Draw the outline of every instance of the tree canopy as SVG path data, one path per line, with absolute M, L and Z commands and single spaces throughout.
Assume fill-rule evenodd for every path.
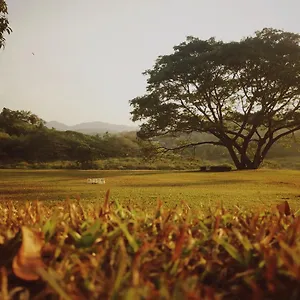
M 5 34 L 10 34 L 12 31 L 11 27 L 9 26 L 9 22 L 7 17 L 8 13 L 7 5 L 5 1 L 4 0 L 0 0 L 0 49 L 4 47 L 6 39 L 5 38 Z
M 146 94 L 129 101 L 133 109 L 131 113 L 133 121 L 143 121 L 138 136 L 144 139 L 169 135 L 173 136 L 184 133 L 201 132 L 209 133 L 212 138 L 209 140 L 182 144 L 178 148 L 207 144 L 211 144 L 226 147 L 237 169 L 257 169 L 273 145 L 279 140 L 295 132 L 300 129 L 300 35 L 270 28 L 266 28 L 237 42 L 229 42 L 217 41 L 214 37 L 204 41 L 194 37 L 188 37 L 186 41 L 174 47 L 174 53 L 158 57 L 153 68 L 144 72 L 148 77 Z

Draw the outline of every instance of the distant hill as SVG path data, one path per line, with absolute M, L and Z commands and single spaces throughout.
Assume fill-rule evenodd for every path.
M 55 121 L 49 121 L 51 122 L 46 122 L 46 127 L 51 128 L 55 128 L 56 130 L 63 131 L 72 130 L 70 131 L 75 131 L 87 134 L 92 134 L 103 133 L 107 132 L 114 133 L 134 131 L 138 130 L 138 127 L 123 125 L 112 124 L 103 122 L 87 122 L 78 124 L 71 126 L 66 125 L 62 123 Z
M 51 128 L 49 129 L 54 128 L 57 130 L 62 131 L 70 130 L 71 127 L 62 123 L 55 121 L 49 121 L 51 122 L 46 122 L 46 127 Z

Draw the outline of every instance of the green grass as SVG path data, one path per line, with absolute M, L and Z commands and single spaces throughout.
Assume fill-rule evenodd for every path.
M 235 205 L 246 208 L 261 206 L 269 206 L 278 203 L 283 200 L 288 200 L 292 207 L 299 208 L 300 200 L 300 171 L 292 170 L 270 170 L 263 169 L 254 171 L 235 171 L 227 173 L 208 173 L 177 171 L 109 171 L 49 170 L 0 170 L 0 200 L 39 200 L 49 202 L 65 200 L 67 197 L 74 198 L 79 196 L 83 201 L 96 202 L 102 202 L 106 191 L 111 189 L 111 200 L 117 200 L 123 205 L 136 205 L 141 208 L 147 209 L 156 206 L 157 198 L 161 199 L 166 207 L 173 207 L 182 200 L 186 201 L 192 208 L 205 208 L 216 205 L 222 200 L 225 206 L 229 208 Z M 106 184 L 102 185 L 87 184 L 86 178 L 101 177 L 106 178 Z

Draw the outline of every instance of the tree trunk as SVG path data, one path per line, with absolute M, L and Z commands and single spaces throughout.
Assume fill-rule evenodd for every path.
M 255 158 L 252 160 L 248 157 L 246 153 L 239 153 L 240 155 L 240 159 L 239 159 L 232 146 L 228 146 L 227 148 L 230 155 L 238 171 L 239 170 L 253 170 L 258 169 L 262 161 L 260 155 L 255 155 Z
M 231 145 L 227 145 L 226 147 L 235 165 L 238 170 L 243 168 L 243 165 L 242 164 L 239 160 L 232 146 Z

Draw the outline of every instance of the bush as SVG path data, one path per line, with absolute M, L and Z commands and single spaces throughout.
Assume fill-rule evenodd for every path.
M 83 170 L 97 170 L 98 168 L 98 166 L 96 162 L 91 161 L 88 161 L 84 162 L 80 162 L 79 164 L 79 168 Z
M 18 169 L 29 169 L 30 165 L 28 162 L 18 162 L 20 163 L 16 163 L 15 168 Z

